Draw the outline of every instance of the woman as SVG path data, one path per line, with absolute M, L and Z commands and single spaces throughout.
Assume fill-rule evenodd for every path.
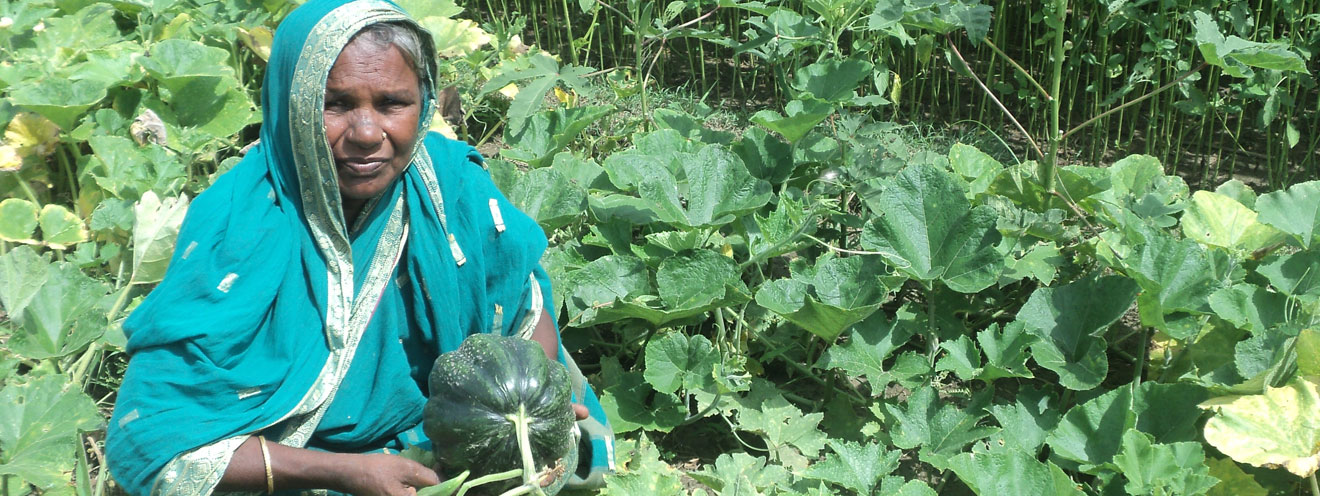
M 380 0 L 313 0 L 290 13 L 277 30 L 263 88 L 263 124 L 259 144 L 192 204 L 166 278 L 124 323 L 131 359 L 110 425 L 107 442 L 109 469 L 131 494 L 209 494 L 216 491 L 326 491 L 365 495 L 414 494 L 416 488 L 439 483 L 432 469 L 392 454 L 411 445 L 428 445 L 420 426 L 429 369 L 439 353 L 454 349 L 471 333 L 489 332 L 530 337 L 569 368 L 583 437 L 571 483 L 596 486 L 611 463 L 611 439 L 601 407 L 557 339 L 547 276 L 538 263 L 547 241 L 536 223 L 509 204 L 493 185 L 473 148 L 426 132 L 433 114 L 435 61 L 431 37 L 393 4 Z

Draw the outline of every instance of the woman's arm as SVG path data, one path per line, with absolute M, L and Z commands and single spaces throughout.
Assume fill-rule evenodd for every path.
M 542 310 L 542 314 L 538 320 L 532 334 L 532 339 L 540 344 L 547 357 L 553 362 L 558 363 L 559 337 L 554 323 L 548 312 Z M 583 404 L 573 403 L 572 406 L 578 420 L 582 420 L 587 418 L 589 414 L 588 410 Z
M 294 489 L 327 489 L 359 496 L 399 496 L 416 494 L 416 488 L 434 485 L 440 482 L 436 473 L 427 467 L 402 457 L 382 453 L 364 454 L 341 454 L 294 448 L 267 441 L 275 490 Z M 248 491 L 265 492 L 267 488 L 266 466 L 259 440 L 255 436 L 249 438 L 236 450 L 228 467 L 216 488 L 217 491 Z

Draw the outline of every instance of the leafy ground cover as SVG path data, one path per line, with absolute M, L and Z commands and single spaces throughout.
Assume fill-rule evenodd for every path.
M 619 437 L 618 470 L 599 494 L 1159 494 L 1319 494 L 1320 396 L 1320 181 L 1303 181 L 1269 192 L 1233 180 L 1196 192 L 1152 155 L 1133 155 L 1108 163 L 1062 165 L 1049 152 L 1032 161 L 962 143 L 934 146 L 909 124 L 892 122 L 891 92 L 875 86 L 878 66 L 865 57 L 838 54 L 783 67 L 779 103 L 736 113 L 669 96 L 638 68 L 601 71 L 558 58 L 493 27 L 481 29 L 450 3 L 405 3 L 438 38 L 444 75 L 467 114 L 445 105 L 437 130 L 484 145 L 492 176 L 513 202 L 535 217 L 553 241 L 543 261 L 554 281 L 563 337 L 593 380 Z M 260 118 L 254 103 L 272 27 L 292 6 L 279 1 L 96 2 L 27 0 L 0 5 L 0 120 L 8 124 L 0 151 L 0 305 L 0 493 L 100 495 L 114 490 L 101 468 L 101 435 L 125 360 L 119 322 L 162 276 L 189 200 L 236 160 Z M 1311 77 L 1295 48 L 1226 36 L 1214 17 L 1194 15 L 1193 44 L 1215 75 L 1258 73 Z M 887 32 L 973 31 L 991 6 L 953 2 L 916 5 L 866 2 L 861 8 Z M 801 29 L 830 24 L 823 13 L 787 13 L 762 4 L 725 2 Z M 792 53 L 794 37 L 764 39 L 762 53 Z M 638 48 L 664 30 L 637 34 Z

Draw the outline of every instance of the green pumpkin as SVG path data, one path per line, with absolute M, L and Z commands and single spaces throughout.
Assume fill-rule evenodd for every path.
M 487 334 L 468 336 L 459 349 L 441 355 L 436 361 L 429 377 L 430 396 L 424 411 L 424 432 L 432 440 L 434 453 L 448 475 L 470 470 L 470 479 L 524 467 L 523 454 L 519 446 L 517 431 L 519 422 L 526 424 L 531 458 L 537 471 L 565 462 L 573 443 L 572 428 L 576 418 L 570 405 L 571 388 L 567 373 L 563 366 L 548 359 L 538 343 L 524 339 Z M 521 481 L 510 481 L 508 488 Z

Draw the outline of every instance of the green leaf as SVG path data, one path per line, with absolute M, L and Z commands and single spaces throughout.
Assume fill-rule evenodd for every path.
M 951 148 L 948 154 L 949 161 L 953 171 L 970 183 L 968 192 L 969 196 L 976 196 L 986 192 L 994 180 L 1004 168 L 1002 164 L 987 154 L 972 146 L 956 142 Z
M 667 432 L 682 423 L 686 417 L 687 411 L 686 405 L 672 394 L 657 393 L 647 382 L 642 373 L 636 372 L 628 372 L 623 375 L 618 383 L 602 390 L 601 405 L 615 433 L 623 433 L 641 429 L 648 431 L 658 431 Z
M 47 257 L 39 256 L 33 248 L 26 246 L 18 246 L 0 256 L 0 300 L 9 319 L 16 322 L 21 321 L 25 310 L 47 280 L 50 262 Z
M 751 122 L 778 134 L 782 136 L 790 143 L 795 143 L 800 140 L 818 124 L 834 113 L 834 108 L 827 103 L 816 99 L 800 100 L 795 99 L 785 106 L 785 116 L 771 110 L 761 110 L 751 117 Z
M 950 459 L 949 464 L 954 473 L 978 495 L 992 496 L 1007 495 L 1080 495 L 1084 494 L 1062 469 L 1052 463 L 1038 461 L 1035 455 L 1029 452 L 1007 449 L 986 452 L 963 452 Z
M 1288 298 L 1282 294 L 1271 292 L 1249 283 L 1242 283 L 1220 289 L 1210 296 L 1209 303 L 1217 316 L 1251 332 L 1262 332 L 1269 328 L 1285 323 L 1288 319 Z
M 1097 278 L 1088 277 L 1057 288 L 1039 287 L 1018 312 L 1017 320 L 1025 325 L 1025 330 L 1040 339 L 1031 347 L 1036 363 L 1059 374 L 1061 384 L 1073 390 L 1091 389 L 1102 382 L 1108 372 L 1108 363 L 1106 355 L 1107 343 L 1099 334 L 1123 315 L 1137 296 L 1137 287 L 1131 280 L 1116 276 L 1105 276 Z
M 1257 208 L 1260 213 L 1259 220 L 1296 237 L 1303 247 L 1309 249 L 1316 235 L 1320 230 L 1320 181 L 1312 181 L 1293 185 L 1286 190 L 1277 191 L 1260 196 L 1257 201 Z
M 1242 470 L 1231 458 L 1212 458 L 1206 461 L 1209 468 L 1209 475 L 1220 480 L 1221 482 L 1207 492 L 1207 496 L 1269 496 L 1269 491 L 1263 487 L 1249 474 Z
M 870 317 L 855 327 L 847 334 L 847 341 L 828 347 L 815 367 L 826 369 L 840 369 L 851 377 L 865 377 L 873 385 L 887 384 L 891 380 L 892 374 L 884 368 L 884 362 L 892 352 L 907 343 L 911 337 L 921 331 L 923 325 L 910 307 L 905 305 L 898 310 L 893 320 L 887 320 L 883 312 L 873 313 Z
M 1033 378 L 1033 374 L 1026 364 L 1028 356 L 1027 349 L 1038 340 L 1034 335 L 1025 332 L 1025 325 L 1016 321 L 1003 326 L 1001 333 L 997 323 L 977 333 L 977 341 L 986 357 L 986 362 L 980 374 L 979 378 L 985 381 L 1008 377 L 1018 377 Z
M 1175 175 L 1166 175 L 1158 159 L 1145 155 L 1132 155 L 1120 160 L 1109 167 L 1110 189 L 1096 196 L 1135 214 L 1141 219 L 1149 219 L 1160 227 L 1168 227 L 1173 225 L 1175 221 L 1171 214 L 1176 213 L 1182 209 L 1182 202 L 1188 195 L 1188 187 L 1182 179 Z
M 898 462 L 902 452 L 887 450 L 881 443 L 871 442 L 863 444 L 831 439 L 826 440 L 832 451 L 821 461 L 809 467 L 805 476 L 827 481 L 863 495 L 874 494 L 884 477 L 898 468 Z
M 480 97 L 500 89 L 516 81 L 532 80 L 523 85 L 514 100 L 510 105 L 508 114 L 509 128 L 513 134 L 521 133 L 529 118 L 542 108 L 545 94 L 561 83 L 571 88 L 584 88 L 587 83 L 586 76 L 595 70 L 589 67 L 573 66 L 560 66 L 558 62 L 544 53 L 535 53 L 527 56 L 530 64 L 523 69 L 504 72 L 490 79 L 481 89 Z
M 189 200 L 186 195 L 175 198 L 166 198 L 163 202 L 153 192 L 147 191 L 134 207 L 135 221 L 133 232 L 133 270 L 130 282 L 134 284 L 146 284 L 158 282 L 163 279 L 175 248 L 178 233 L 187 211 Z
M 936 365 L 936 371 L 951 371 L 960 379 L 967 381 L 978 378 L 983 370 L 981 366 L 981 355 L 974 342 L 967 335 L 960 335 L 956 341 L 944 341 L 940 343 L 940 348 L 945 350 L 946 354 L 940 358 Z
M 174 196 L 182 191 L 187 175 L 187 169 L 172 153 L 157 145 L 138 146 L 129 139 L 117 136 L 93 136 L 88 141 L 94 153 L 87 167 L 96 184 L 112 196 L 125 200 L 136 201 L 148 190 L 162 196 Z
M 1310 477 L 1320 466 L 1320 388 L 1313 377 L 1298 377 L 1281 388 L 1266 387 L 1264 394 L 1220 397 L 1203 402 L 1200 406 L 1215 413 L 1204 426 L 1205 441 L 1236 461 L 1259 467 L 1281 467 L 1300 477 Z
M 1151 437 L 1131 428 L 1123 434 L 1121 451 L 1114 457 L 1114 462 L 1128 481 L 1125 487 L 1129 495 L 1202 494 L 1217 484 L 1219 480 L 1209 475 L 1209 468 L 1205 463 L 1205 457 L 1199 442 L 1181 442 L 1166 444 L 1153 444 Z
M 1320 295 L 1320 261 L 1320 251 L 1309 250 L 1281 255 L 1272 255 L 1264 259 L 1255 271 L 1266 277 L 1273 288 L 1277 291 L 1289 296 L 1312 295 Z
M 131 232 L 134 221 L 133 202 L 112 198 L 106 198 L 101 201 L 92 212 L 89 224 L 92 231 L 114 231 Z
M 72 130 L 85 111 L 106 97 L 108 86 L 100 81 L 88 80 L 73 81 L 60 78 L 52 78 L 37 82 L 29 82 L 10 88 L 8 97 L 12 103 L 38 113 L 54 122 L 63 130 Z
M 586 106 L 588 107 L 563 108 L 537 113 L 529 117 L 522 126 L 507 134 L 505 138 L 511 149 L 501 151 L 502 157 L 527 163 L 531 168 L 538 168 L 548 164 L 555 155 L 569 145 L 584 130 L 593 123 L 614 112 L 615 108 L 611 106 Z
M 891 434 L 895 446 L 905 449 L 922 448 L 922 452 L 940 455 L 954 455 L 970 443 L 994 434 L 999 429 L 977 425 L 985 414 L 970 412 L 974 408 L 960 409 L 952 404 L 939 400 L 934 387 L 921 387 L 911 393 L 902 407 L 892 404 L 884 404 L 885 409 L 895 422 Z
M 766 490 L 788 482 L 790 473 L 782 466 L 770 464 L 762 457 L 754 457 L 745 453 L 720 454 L 714 464 L 705 466 L 701 471 L 689 473 L 693 478 L 724 495 L 732 496 L 762 494 L 760 491 Z
M 209 79 L 211 84 L 201 83 L 214 89 L 214 83 L 222 79 L 234 80 L 234 70 L 228 63 L 229 53 L 222 49 L 205 45 L 199 42 L 185 39 L 166 39 L 150 47 L 150 55 L 140 60 L 141 64 L 156 81 L 170 92 L 178 92 L 188 85 Z
M 744 132 L 743 139 L 731 146 L 732 151 L 740 157 L 753 177 L 766 181 L 773 185 L 779 185 L 788 179 L 796 169 L 792 154 L 792 147 L 758 127 L 750 127 Z
M 744 401 L 738 411 L 737 417 L 739 430 L 755 433 L 762 437 L 772 458 L 789 467 L 803 469 L 809 464 L 808 459 L 816 457 L 824 446 L 826 434 L 818 429 L 823 413 L 804 414 L 801 410 L 791 404 L 776 390 L 767 398 L 763 398 L 755 403 Z
M 82 444 L 80 432 L 98 429 L 104 421 L 92 399 L 62 375 L 50 375 L 26 376 L 26 380 L 8 382 L 0 391 L 0 474 L 11 475 L 44 491 L 66 485 L 71 478 L 75 458 Z
M 606 488 L 599 494 L 606 496 L 662 495 L 678 495 L 684 493 L 680 481 L 681 473 L 659 459 L 659 453 L 654 444 L 643 435 L 635 441 L 619 439 L 615 451 L 616 457 L 620 460 L 616 471 L 605 475 Z
M 867 249 L 879 251 L 887 263 L 912 278 L 927 284 L 937 280 L 958 292 L 973 293 L 994 284 L 1003 268 L 1003 257 L 993 247 L 1002 238 L 995 228 L 997 216 L 994 210 L 986 206 L 971 207 L 966 199 L 961 185 L 948 173 L 928 165 L 914 165 L 906 168 L 894 179 L 886 182 L 886 187 L 870 205 L 876 214 L 863 229 L 861 243 Z
M 34 235 L 38 224 L 38 209 L 36 205 L 27 200 L 15 198 L 8 198 L 0 202 L 0 240 L 23 243 L 35 243 Z
M 1221 287 L 1211 256 L 1204 247 L 1190 240 L 1174 238 L 1160 231 L 1151 231 L 1146 236 L 1146 242 L 1142 244 L 1124 261 L 1130 276 L 1138 282 L 1142 291 L 1139 301 L 1139 309 L 1143 324 L 1152 326 L 1178 339 L 1185 339 L 1192 337 L 1177 329 L 1166 326 L 1164 316 L 1174 312 L 1204 312 L 1209 310 L 1207 303 L 1211 294 Z
M 1157 442 L 1178 442 L 1196 439 L 1197 405 L 1209 395 L 1203 388 L 1187 384 L 1162 384 L 1146 382 L 1139 385 L 1135 399 L 1131 387 L 1119 387 L 1071 408 L 1046 440 L 1056 456 L 1082 464 L 1081 471 L 1088 471 L 1110 462 L 1121 449 L 1122 433 L 1133 427 L 1140 431 L 1152 435 Z
M 672 394 L 679 390 L 714 390 L 714 369 L 719 359 L 718 353 L 708 339 L 700 334 L 689 338 L 680 332 L 669 332 L 653 340 L 646 345 L 644 377 L 658 393 Z
M 871 76 L 874 65 L 865 60 L 849 58 L 845 59 L 830 58 L 798 69 L 794 76 L 793 86 L 796 90 L 809 94 L 820 100 L 836 103 L 851 100 L 855 95 L 855 91 L 859 84 Z
M 87 240 L 87 232 L 83 224 L 82 219 L 62 205 L 48 204 L 43 206 L 39 215 L 38 221 L 42 234 L 42 243 L 58 250 L 62 250 Z
M 666 108 L 654 110 L 652 118 L 658 129 L 671 129 L 677 131 L 683 138 L 709 144 L 716 144 L 726 145 L 733 141 L 734 134 L 726 131 L 717 131 L 706 127 L 700 120 L 682 111 Z
M 1298 374 L 1305 376 L 1320 376 L 1320 329 L 1304 329 L 1299 334 L 1297 338 L 1297 360 Z
M 1058 424 L 1062 415 L 1057 409 L 1057 401 L 1044 390 L 1022 385 L 1018 390 L 1011 404 L 992 405 L 989 409 L 991 414 L 1003 429 L 993 436 L 994 441 L 1003 443 L 1008 449 L 1031 453 L 1036 453 L 1046 440 L 1047 436 Z
M 1182 230 L 1185 237 L 1206 245 L 1229 249 L 1241 254 L 1247 254 L 1282 241 L 1285 235 L 1273 227 L 1257 222 L 1257 213 L 1232 198 L 1209 191 L 1198 191 L 1192 195 L 1191 201 L 1181 218 Z
M 1250 77 L 1253 73 L 1249 68 L 1308 73 L 1304 59 L 1292 51 L 1287 45 L 1276 43 L 1265 43 L 1249 41 L 1234 35 L 1224 37 L 1211 15 L 1200 11 L 1192 13 L 1196 41 L 1203 56 L 1209 64 L 1222 68 L 1226 74 L 1236 77 Z
M 877 265 L 868 263 L 861 257 L 838 258 L 831 255 L 826 255 L 817 260 L 813 279 L 807 280 L 798 278 L 773 280 L 762 284 L 756 295 L 757 303 L 811 332 L 827 340 L 833 340 L 850 327 L 866 318 L 879 308 L 888 294 L 887 288 L 880 282 L 881 273 Z
M 103 333 L 107 324 L 104 314 L 98 311 L 98 304 L 112 291 L 109 286 L 84 274 L 74 265 L 62 262 L 51 265 L 44 264 L 47 272 L 43 283 L 22 314 L 21 325 L 24 331 L 14 335 L 8 344 L 9 348 L 20 356 L 33 359 L 42 359 L 65 356 L 80 350 Z
M 584 326 L 611 321 L 598 319 L 600 309 L 608 307 L 618 300 L 624 300 L 653 293 L 649 271 L 641 260 L 633 256 L 610 255 L 593 261 L 577 270 L 567 273 L 564 287 L 571 288 L 565 299 L 570 325 Z
M 575 183 L 560 172 L 552 168 L 539 168 L 520 173 L 510 169 L 510 173 L 515 176 L 514 182 L 506 192 L 507 198 L 520 210 L 535 219 L 544 231 L 548 233 L 585 217 L 587 206 L 587 192 L 584 187 Z M 515 166 L 506 162 L 492 160 L 491 169 L 498 167 L 497 163 L 502 163 L 511 169 Z
M 746 293 L 747 289 L 739 277 L 738 267 L 731 258 L 723 256 L 711 250 L 702 249 L 684 252 L 662 261 L 656 273 L 656 282 L 662 302 L 670 309 L 682 310 L 705 307 L 726 297 L 728 287 L 732 286 L 739 292 Z

